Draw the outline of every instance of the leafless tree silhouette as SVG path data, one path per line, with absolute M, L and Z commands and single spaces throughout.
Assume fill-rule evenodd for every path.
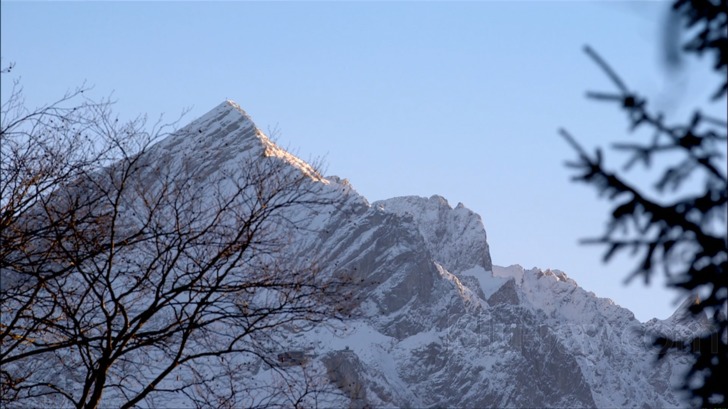
M 124 407 L 168 405 L 181 399 L 198 407 L 285 406 L 309 405 L 326 386 L 308 375 L 316 368 L 277 368 L 275 348 L 283 343 L 280 333 L 305 330 L 318 323 L 345 318 L 349 312 L 351 281 L 345 277 L 323 274 L 314 262 L 284 257 L 290 231 L 298 228 L 298 221 L 290 217 L 291 209 L 312 209 L 330 204 L 312 178 L 279 158 L 253 155 L 213 182 L 201 183 L 184 168 L 155 156 L 153 146 L 170 128 L 159 123 L 146 132 L 144 119 L 123 123 L 111 115 L 109 100 L 96 103 L 85 98 L 81 87 L 52 104 L 33 110 L 26 109 L 19 87 L 2 106 L 0 137 L 0 400 L 4 408 L 31 406 L 97 408 L 108 402 Z M 272 384 L 254 383 L 252 379 L 262 369 L 270 368 Z

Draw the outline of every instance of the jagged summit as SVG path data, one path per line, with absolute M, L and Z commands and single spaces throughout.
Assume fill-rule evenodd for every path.
M 686 297 L 669 317 L 663 320 L 655 320 L 657 321 L 661 321 L 666 324 L 673 325 L 677 323 L 696 326 L 695 328 L 706 330 L 711 326 L 707 313 L 703 312 L 697 316 L 697 317 L 690 312 L 690 308 L 695 304 L 699 304 L 701 300 L 699 295 L 693 293 Z
M 412 218 L 415 222 L 430 251 L 434 256 L 436 261 L 453 273 L 457 273 L 477 267 L 490 272 L 492 265 L 485 228 L 480 216 L 461 204 L 453 209 L 445 198 L 439 195 L 432 195 L 429 199 L 416 196 L 406 196 L 393 198 L 376 202 L 372 205 L 381 207 L 386 211 L 407 218 Z
M 228 99 L 219 105 L 219 107 L 224 106 L 228 106 L 238 111 L 244 116 L 249 119 L 250 119 L 250 117 L 244 109 L 238 104 L 234 101 L 234 100 Z
M 176 157 L 184 159 L 185 168 L 207 173 L 212 169 L 222 169 L 246 162 L 257 157 L 271 157 L 283 160 L 315 181 L 327 184 L 329 183 L 314 167 L 276 144 L 256 126 L 252 119 L 238 104 L 231 100 L 225 100 L 211 110 L 169 136 L 154 146 L 152 156 L 163 157 Z
M 228 124 L 238 122 L 241 124 L 248 124 L 251 126 L 255 126 L 251 116 L 237 103 L 229 98 L 225 100 L 206 113 L 194 120 L 190 125 L 193 123 L 198 123 L 202 124 L 218 122 L 222 124 Z

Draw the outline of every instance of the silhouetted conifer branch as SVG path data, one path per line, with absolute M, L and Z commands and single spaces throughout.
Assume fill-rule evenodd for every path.
M 726 216 L 728 197 L 726 170 L 726 121 L 705 115 L 697 108 L 688 123 L 670 124 L 663 115 L 649 110 L 647 100 L 628 88 L 626 83 L 598 53 L 587 46 L 584 51 L 605 73 L 617 88 L 616 92 L 588 92 L 587 97 L 600 101 L 618 103 L 626 115 L 632 131 L 641 128 L 652 130 L 652 136 L 648 142 L 631 141 L 614 143 L 611 148 L 629 154 L 622 173 L 642 162 L 648 169 L 664 153 L 679 154 L 681 158 L 661 169 L 653 187 L 657 194 L 684 193 L 676 199 L 659 201 L 628 182 L 624 174 L 605 170 L 602 150 L 598 149 L 591 156 L 565 129 L 559 132 L 577 153 L 577 160 L 565 163 L 576 172 L 572 180 L 593 185 L 603 195 L 615 202 L 607 227 L 601 237 L 582 241 L 586 243 L 606 246 L 604 260 L 608 261 L 619 252 L 628 251 L 637 256 L 636 268 L 626 281 L 641 275 L 647 283 L 656 271 L 662 271 L 668 278 L 668 285 L 691 294 L 697 299 L 688 310 L 697 319 L 707 319 L 704 329 L 684 340 L 658 334 L 654 338 L 658 359 L 670 353 L 685 353 L 693 358 L 692 366 L 684 381 L 683 388 L 691 392 L 695 404 L 702 406 L 725 406 L 727 399 L 724 382 L 728 377 L 728 241 L 726 235 Z M 678 0 L 672 5 L 675 10 L 687 19 L 687 27 L 698 30 L 684 47 L 684 52 L 711 53 L 716 56 L 715 71 L 726 74 L 726 1 L 692 0 Z M 702 189 L 696 193 L 685 193 L 682 189 L 687 179 L 703 176 Z M 726 82 L 723 74 L 719 91 L 714 95 L 716 99 L 726 94 Z

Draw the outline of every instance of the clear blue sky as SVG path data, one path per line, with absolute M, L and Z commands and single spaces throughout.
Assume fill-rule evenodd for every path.
M 495 264 L 561 269 L 585 288 L 633 310 L 640 320 L 671 315 L 676 294 L 656 285 L 646 288 L 638 281 L 626 287 L 621 283 L 632 266 L 628 258 L 602 266 L 601 249 L 579 246 L 578 239 L 600 234 L 609 208 L 589 186 L 571 184 L 563 162 L 574 154 L 557 135 L 557 128 L 566 127 L 589 148 L 628 136 L 625 118 L 615 107 L 585 100 L 585 90 L 612 90 L 610 82 L 580 50 L 589 43 L 612 63 L 630 85 L 648 95 L 656 106 L 679 119 L 697 103 L 724 117 L 724 105 L 706 102 L 716 83 L 705 63 L 695 63 L 678 76 L 669 76 L 660 64 L 660 38 L 667 3 L 657 2 L 334 2 L 224 2 L 72 3 L 3 1 L 1 7 L 1 46 L 3 66 L 12 61 L 17 64 L 11 75 L 2 76 L 3 101 L 12 80 L 21 77 L 29 106 L 47 103 L 85 80 L 94 85 L 94 96 L 115 96 L 117 113 L 126 119 L 145 112 L 155 119 L 161 113 L 172 119 L 191 106 L 185 122 L 203 114 L 227 98 L 237 101 L 263 130 L 278 128 L 278 142 L 306 159 L 324 156 L 328 174 L 346 177 L 369 201 L 404 195 L 444 195 L 453 206 L 460 202 L 482 215 Z M 622 162 L 611 156 L 607 163 L 617 168 Z

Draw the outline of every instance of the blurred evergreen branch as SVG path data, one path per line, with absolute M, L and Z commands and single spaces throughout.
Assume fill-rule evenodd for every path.
M 628 153 L 628 158 L 621 172 L 611 172 L 604 168 L 604 153 L 598 148 L 592 156 L 564 129 L 559 132 L 577 153 L 577 160 L 565 164 L 576 172 L 572 180 L 593 185 L 615 203 L 606 229 L 602 236 L 583 242 L 607 246 L 603 259 L 608 262 L 616 253 L 627 250 L 638 256 L 637 266 L 626 281 L 640 276 L 648 283 L 655 272 L 662 271 L 668 278 L 668 285 L 698 297 L 688 310 L 696 318 L 707 317 L 710 324 L 704 331 L 686 339 L 676 339 L 662 334 L 654 337 L 658 359 L 670 353 L 684 353 L 692 356 L 692 367 L 684 379 L 683 388 L 691 393 L 695 404 L 701 406 L 725 406 L 727 401 L 725 382 L 728 377 L 728 241 L 726 234 L 728 193 L 726 183 L 726 122 L 706 115 L 696 108 L 687 124 L 669 124 L 663 115 L 649 110 L 647 99 L 629 88 L 612 67 L 595 51 L 587 46 L 584 51 L 608 76 L 616 88 L 616 92 L 588 92 L 587 97 L 597 100 L 618 103 L 626 114 L 632 130 L 642 128 L 652 130 L 650 141 L 614 142 L 612 149 Z M 719 87 L 712 100 L 717 100 L 726 96 L 727 41 L 728 1 L 678 0 L 673 3 L 673 11 L 683 18 L 689 38 L 682 51 L 699 55 L 712 54 L 716 60 L 713 67 L 719 76 Z M 662 169 L 653 186 L 657 193 L 681 193 L 680 198 L 660 202 L 627 181 L 624 173 L 640 163 L 649 168 L 655 161 L 655 157 L 668 153 L 679 153 L 680 159 Z M 702 187 L 698 193 L 684 193 L 684 181 L 702 174 Z

